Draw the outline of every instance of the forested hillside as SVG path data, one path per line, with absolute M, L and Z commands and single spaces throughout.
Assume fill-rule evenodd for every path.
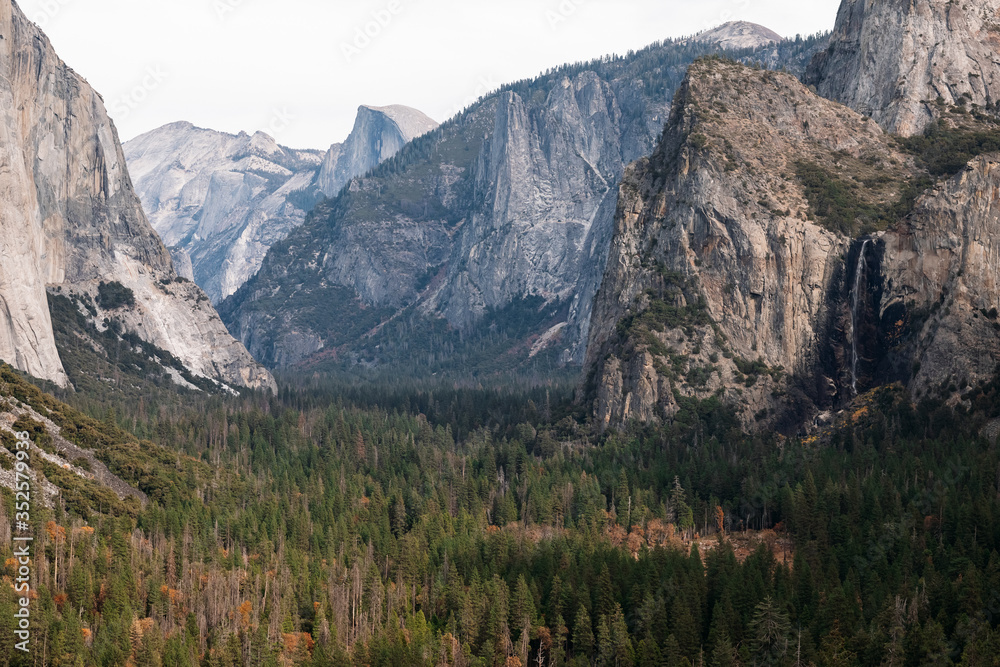
M 687 402 L 672 425 L 594 438 L 556 386 L 524 396 L 502 392 L 336 390 L 284 391 L 279 397 L 209 398 L 109 412 L 97 422 L 51 400 L 6 369 L 2 393 L 36 407 L 148 497 L 148 502 L 115 502 L 95 489 L 65 492 L 52 509 L 35 513 L 37 588 L 35 649 L 27 662 L 12 651 L 13 591 L 0 595 L 0 664 L 71 665 L 631 665 L 856 665 L 990 664 L 998 643 L 995 590 L 1000 590 L 1000 461 L 995 440 L 1000 410 L 1000 381 L 969 389 L 959 411 L 929 400 L 915 407 L 891 386 L 861 397 L 835 424 L 804 439 L 742 435 L 732 414 L 715 400 Z M 14 507 L 6 490 L 0 533 L 8 536 Z M 52 467 L 41 469 L 57 485 L 68 484 Z M 0 539 L 0 561 L 10 558 L 9 540 Z

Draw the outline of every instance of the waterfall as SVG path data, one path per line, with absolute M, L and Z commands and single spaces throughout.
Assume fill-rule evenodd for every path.
M 866 239 L 862 244 L 858 258 L 855 278 L 851 296 L 851 346 L 852 350 L 851 367 L 851 386 L 853 395 L 857 397 L 857 369 L 859 358 L 857 340 L 857 332 L 859 316 L 859 309 L 862 303 L 861 296 L 862 279 L 866 269 L 866 250 L 871 240 Z

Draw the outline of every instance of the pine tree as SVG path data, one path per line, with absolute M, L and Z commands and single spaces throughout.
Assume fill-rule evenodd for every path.
M 735 667 L 738 663 L 736 657 L 736 653 L 732 644 L 727 636 L 723 635 L 716 641 L 715 646 L 712 650 L 709 662 L 709 667 Z
M 553 667 L 560 667 L 564 664 L 566 657 L 566 641 L 568 633 L 568 629 L 561 614 L 557 614 L 553 628 L 553 640 L 549 663 Z
M 622 608 L 617 606 L 614 614 L 609 623 L 611 650 L 613 658 L 612 664 L 616 667 L 631 667 L 634 663 L 634 650 Z
M 578 657 L 583 657 L 589 660 L 594 657 L 595 640 L 591 618 L 585 606 L 581 604 L 575 619 L 573 633 L 573 654 Z
M 787 617 L 777 606 L 769 596 L 756 607 L 750 629 L 750 633 L 753 644 L 753 656 L 762 664 L 781 664 L 784 657 L 788 654 L 790 625 Z

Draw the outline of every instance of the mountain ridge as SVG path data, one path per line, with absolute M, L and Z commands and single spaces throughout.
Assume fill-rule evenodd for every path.
M 259 273 L 219 307 L 229 327 L 266 364 L 293 365 L 320 353 L 368 368 L 408 362 L 417 344 L 427 369 L 470 364 L 459 350 L 470 340 L 500 346 L 490 358 L 525 359 L 543 335 L 553 358 L 579 365 L 583 360 L 592 298 L 599 284 L 612 229 L 617 182 L 627 164 L 652 150 L 669 111 L 669 101 L 692 58 L 718 50 L 711 45 L 680 40 L 663 42 L 624 56 L 562 67 L 536 79 L 510 83 L 419 139 L 366 176 L 353 179 L 336 198 L 319 206 L 308 221 L 284 242 L 273 247 Z M 733 56 L 803 69 L 823 38 L 813 38 L 737 52 Z M 478 326 L 509 310 L 510 328 L 526 334 L 532 341 L 490 335 Z M 331 318 L 320 304 L 352 315 Z

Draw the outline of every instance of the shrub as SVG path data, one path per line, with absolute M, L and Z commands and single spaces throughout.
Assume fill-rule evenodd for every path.
M 928 178 L 899 183 L 898 196 L 895 202 L 887 203 L 866 200 L 862 195 L 863 191 L 858 184 L 844 179 L 813 162 L 801 161 L 796 164 L 796 173 L 805 190 L 812 214 L 817 218 L 820 224 L 831 231 L 852 237 L 885 229 L 909 213 L 920 193 L 930 185 Z
M 135 307 L 135 299 L 133 290 L 116 281 L 108 282 L 102 282 L 99 284 L 97 302 L 104 310 L 112 310 L 124 307 Z
M 915 155 L 920 163 L 932 176 L 943 177 L 955 175 L 964 168 L 974 158 L 985 153 L 1000 151 L 1000 131 L 995 129 L 981 130 L 972 130 L 948 127 L 945 123 L 932 124 L 923 135 L 906 138 L 899 140 L 903 149 Z

